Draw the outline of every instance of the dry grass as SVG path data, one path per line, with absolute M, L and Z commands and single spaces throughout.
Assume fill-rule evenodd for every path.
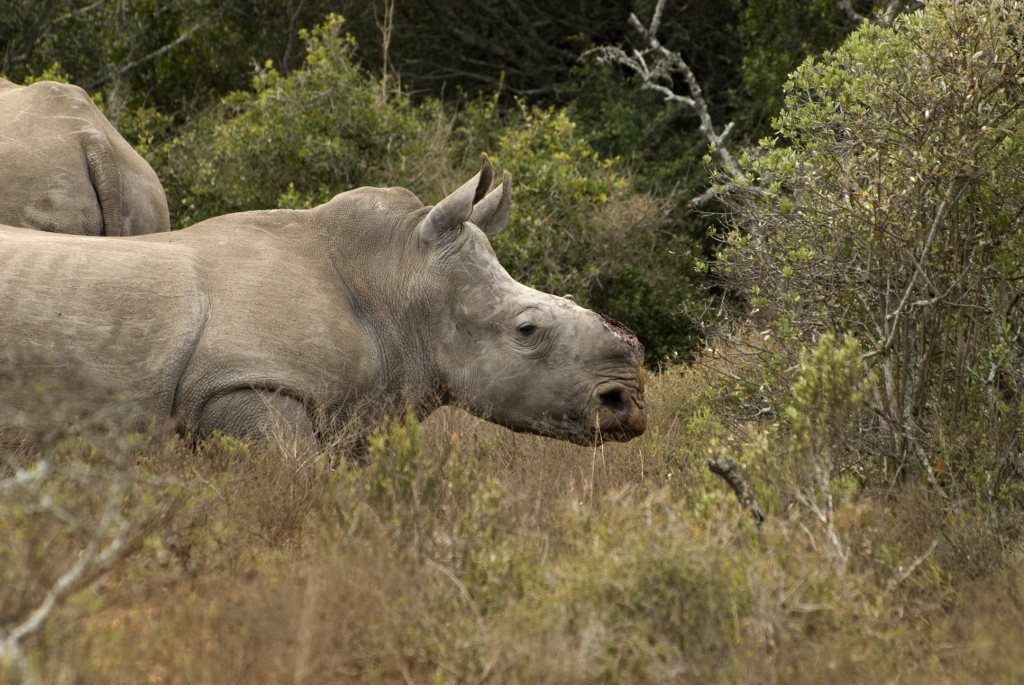
M 588 449 L 506 431 L 450 409 L 436 413 L 421 427 L 400 425 L 378 439 L 369 465 L 328 469 L 325 455 L 306 455 L 277 446 L 253 447 L 222 438 L 192 450 L 175 441 L 138 459 L 141 474 L 178 481 L 175 513 L 125 562 L 78 591 L 28 646 L 45 682 L 233 683 L 410 682 L 574 683 L 579 682 L 920 683 L 1019 682 L 1024 673 L 1024 563 L 1010 518 L 981 520 L 966 508 L 955 509 L 914 483 L 883 491 L 833 482 L 836 500 L 832 525 L 848 558 L 844 561 L 821 523 L 786 494 L 790 468 L 781 440 L 775 460 L 747 470 L 769 520 L 759 533 L 703 462 L 713 437 L 726 444 L 737 428 L 723 429 L 709 410 L 729 387 L 706 366 L 664 372 L 650 382 L 651 431 L 632 443 Z M 42 541 L 54 539 L 54 530 L 0 510 L 0 549 L 9 565 L 46 565 L 39 555 L 17 556 L 17 540 L 36 532 Z M 935 550 L 901 578 L 937 537 Z M 11 588 L 0 587 L 4 606 L 12 607 Z M 0 682 L 18 682 L 10 668 Z

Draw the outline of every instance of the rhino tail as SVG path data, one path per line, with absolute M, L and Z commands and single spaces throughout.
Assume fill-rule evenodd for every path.
M 83 143 L 91 180 L 99 202 L 103 219 L 102 236 L 119 236 L 124 234 L 125 224 L 122 212 L 122 181 L 119 167 L 112 148 L 106 137 L 97 131 L 91 131 L 85 135 Z

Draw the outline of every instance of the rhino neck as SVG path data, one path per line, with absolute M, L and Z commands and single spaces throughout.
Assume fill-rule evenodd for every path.
M 421 419 L 447 402 L 446 384 L 436 365 L 430 342 L 432 323 L 438 305 L 426 294 L 430 291 L 416 244 L 416 233 L 411 227 L 419 223 L 428 210 L 412 194 L 400 189 L 360 189 L 342 194 L 319 208 L 318 237 L 321 253 L 327 258 L 328 266 L 363 334 L 368 356 L 369 381 L 359 394 L 382 415 L 402 415 L 410 406 Z

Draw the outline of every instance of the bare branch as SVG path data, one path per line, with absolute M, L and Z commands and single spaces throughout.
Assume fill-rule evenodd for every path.
M 70 11 L 51 20 L 39 33 L 39 34 L 30 46 L 20 55 L 5 59 L 5 70 L 14 64 L 22 62 L 30 58 L 32 54 L 50 35 L 50 31 L 56 26 L 75 17 L 92 11 L 103 5 L 106 0 L 97 0 L 97 1 L 83 7 Z
M 894 590 L 901 584 L 927 559 L 937 546 L 939 542 L 939 537 L 936 537 L 932 542 L 926 551 L 905 568 L 901 567 L 896 575 L 887 583 L 884 594 L 888 594 Z
M 743 477 L 736 463 L 731 459 L 723 457 L 710 457 L 705 461 L 711 472 L 723 478 L 733 491 L 742 507 L 750 512 L 757 528 L 762 528 L 765 518 L 757 502 L 753 492 Z
M 394 25 L 394 0 L 384 0 L 383 19 L 377 19 L 377 13 L 376 2 L 374 6 L 374 14 L 376 23 L 381 35 L 382 64 L 381 69 L 381 93 L 382 101 L 386 101 L 388 96 L 389 78 L 391 70 L 390 49 Z
M 851 21 L 858 25 L 867 23 L 884 28 L 889 28 L 901 13 L 911 12 L 923 7 L 923 3 L 918 0 L 889 0 L 885 10 L 874 17 L 866 17 L 856 12 L 852 5 L 852 0 L 836 0 L 837 6 Z
M 657 5 L 656 5 L 648 31 L 651 35 L 655 35 L 658 31 L 666 0 L 658 0 Z
M 842 543 L 834 526 L 834 502 L 831 490 L 829 467 L 819 463 L 814 466 L 814 482 L 817 492 L 809 494 L 800 489 L 796 490 L 796 498 L 805 508 L 812 512 L 824 528 L 828 541 L 832 548 L 836 565 L 836 570 L 841 573 L 845 570 L 849 556 L 849 549 Z M 818 504 L 818 495 L 823 499 L 823 506 Z M 813 536 L 807 531 L 811 538 L 813 544 Z
M 33 469 L 17 469 L 14 476 L 0 481 L 0 494 L 16 487 L 23 488 L 27 488 L 45 479 L 49 472 L 49 462 L 44 459 L 37 463 Z
M 914 288 L 918 275 L 923 272 L 919 264 L 911 277 L 910 281 L 895 311 L 886 315 L 885 319 L 886 323 L 891 322 L 890 334 L 881 347 L 875 351 L 875 354 L 883 354 L 889 350 L 896 339 L 900 318 L 904 312 Z M 945 213 L 951 200 L 955 203 L 963 189 L 957 193 L 955 197 L 951 197 L 954 189 L 961 179 L 960 174 L 955 174 L 947 187 L 944 199 L 940 204 L 933 219 L 931 227 L 922 250 L 922 261 L 927 257 L 937 230 L 945 217 Z M 873 355 L 869 354 L 862 357 L 866 359 Z
M 26 504 L 21 510 L 30 515 L 49 514 L 62 524 L 60 535 L 83 539 L 84 547 L 66 550 L 73 555 L 73 562 L 51 584 L 38 604 L 23 617 L 8 617 L 20 623 L 0 627 L 0 664 L 12 664 L 19 670 L 24 683 L 40 683 L 36 666 L 26 653 L 25 641 L 42 630 L 47 622 L 73 592 L 114 567 L 139 547 L 138 543 L 153 524 L 159 525 L 175 506 L 169 499 L 149 512 L 134 495 L 135 488 L 141 484 L 153 486 L 163 492 L 176 481 L 135 473 L 128 455 L 129 444 L 121 439 L 116 448 L 117 454 L 100 468 L 77 463 L 63 467 L 53 466 L 45 456 L 33 468 L 14 468 L 14 474 L 0 481 L 0 495 L 7 497 L 13 495 Z M 74 483 L 76 491 L 94 492 L 99 511 L 94 511 L 91 504 L 63 508 L 58 501 L 63 483 Z M 0 508 L 7 503 L 0 500 Z
M 751 183 L 723 142 L 735 126 L 731 121 L 720 132 L 716 132 L 702 89 L 693 71 L 679 52 L 669 51 L 656 37 L 666 0 L 658 0 L 649 28 L 644 26 L 635 14 L 631 14 L 628 21 L 631 27 L 643 37 L 647 47 L 629 54 L 619 47 L 609 46 L 599 47 L 584 53 L 584 57 L 593 53 L 601 63 L 620 65 L 636 73 L 642 79 L 642 88 L 656 92 L 667 102 L 678 102 L 690 108 L 698 115 L 700 132 L 706 138 L 725 169 L 732 178 L 734 187 L 749 187 Z M 671 77 L 673 73 L 682 75 L 690 95 L 682 95 L 673 91 Z M 712 188 L 691 201 L 691 206 L 701 205 L 714 198 L 719 192 Z M 652 58 L 649 66 L 648 57 Z
M 868 20 L 867 18 L 856 12 L 852 6 L 852 0 L 837 0 L 837 5 L 849 19 L 858 25 Z
M 290 71 L 291 55 L 293 47 L 294 39 L 297 33 L 297 22 L 307 0 L 300 0 L 295 10 L 291 13 L 289 21 L 288 36 L 285 50 L 282 59 L 282 63 L 281 67 L 286 74 Z
M 33 683 L 39 681 L 22 647 L 23 640 L 40 630 L 55 608 L 59 606 L 69 593 L 89 574 L 107 569 L 119 559 L 125 549 L 125 543 L 133 526 L 120 515 L 121 499 L 129 485 L 128 471 L 121 471 L 113 480 L 108 491 L 106 504 L 100 520 L 92 527 L 79 520 L 75 528 L 92 528 L 91 538 L 75 564 L 58 578 L 38 607 L 22 622 L 4 635 L 0 632 L 0 660 L 11 660 L 17 664 L 25 682 Z M 111 528 L 116 525 L 116 532 L 111 533 Z M 43 472 L 40 468 L 35 473 Z

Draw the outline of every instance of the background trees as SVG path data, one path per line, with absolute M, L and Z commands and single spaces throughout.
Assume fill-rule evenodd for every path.
M 756 184 L 732 191 L 732 227 L 720 265 L 726 278 L 752 305 L 756 320 L 792 351 L 830 331 L 852 333 L 864 344 L 864 364 L 878 376 L 868 403 L 876 417 L 848 453 L 874 457 L 884 479 L 904 469 L 919 475 L 945 496 L 980 498 L 990 504 L 1021 496 L 1020 424 L 1024 320 L 1021 316 L 1024 188 L 1019 162 L 1024 142 L 1024 99 L 1019 10 L 1009 3 L 996 2 L 983 5 L 947 3 L 899 19 L 893 31 L 864 26 L 831 55 L 801 65 L 786 84 L 786 107 L 775 121 L 778 137 L 764 140 L 747 165 Z

